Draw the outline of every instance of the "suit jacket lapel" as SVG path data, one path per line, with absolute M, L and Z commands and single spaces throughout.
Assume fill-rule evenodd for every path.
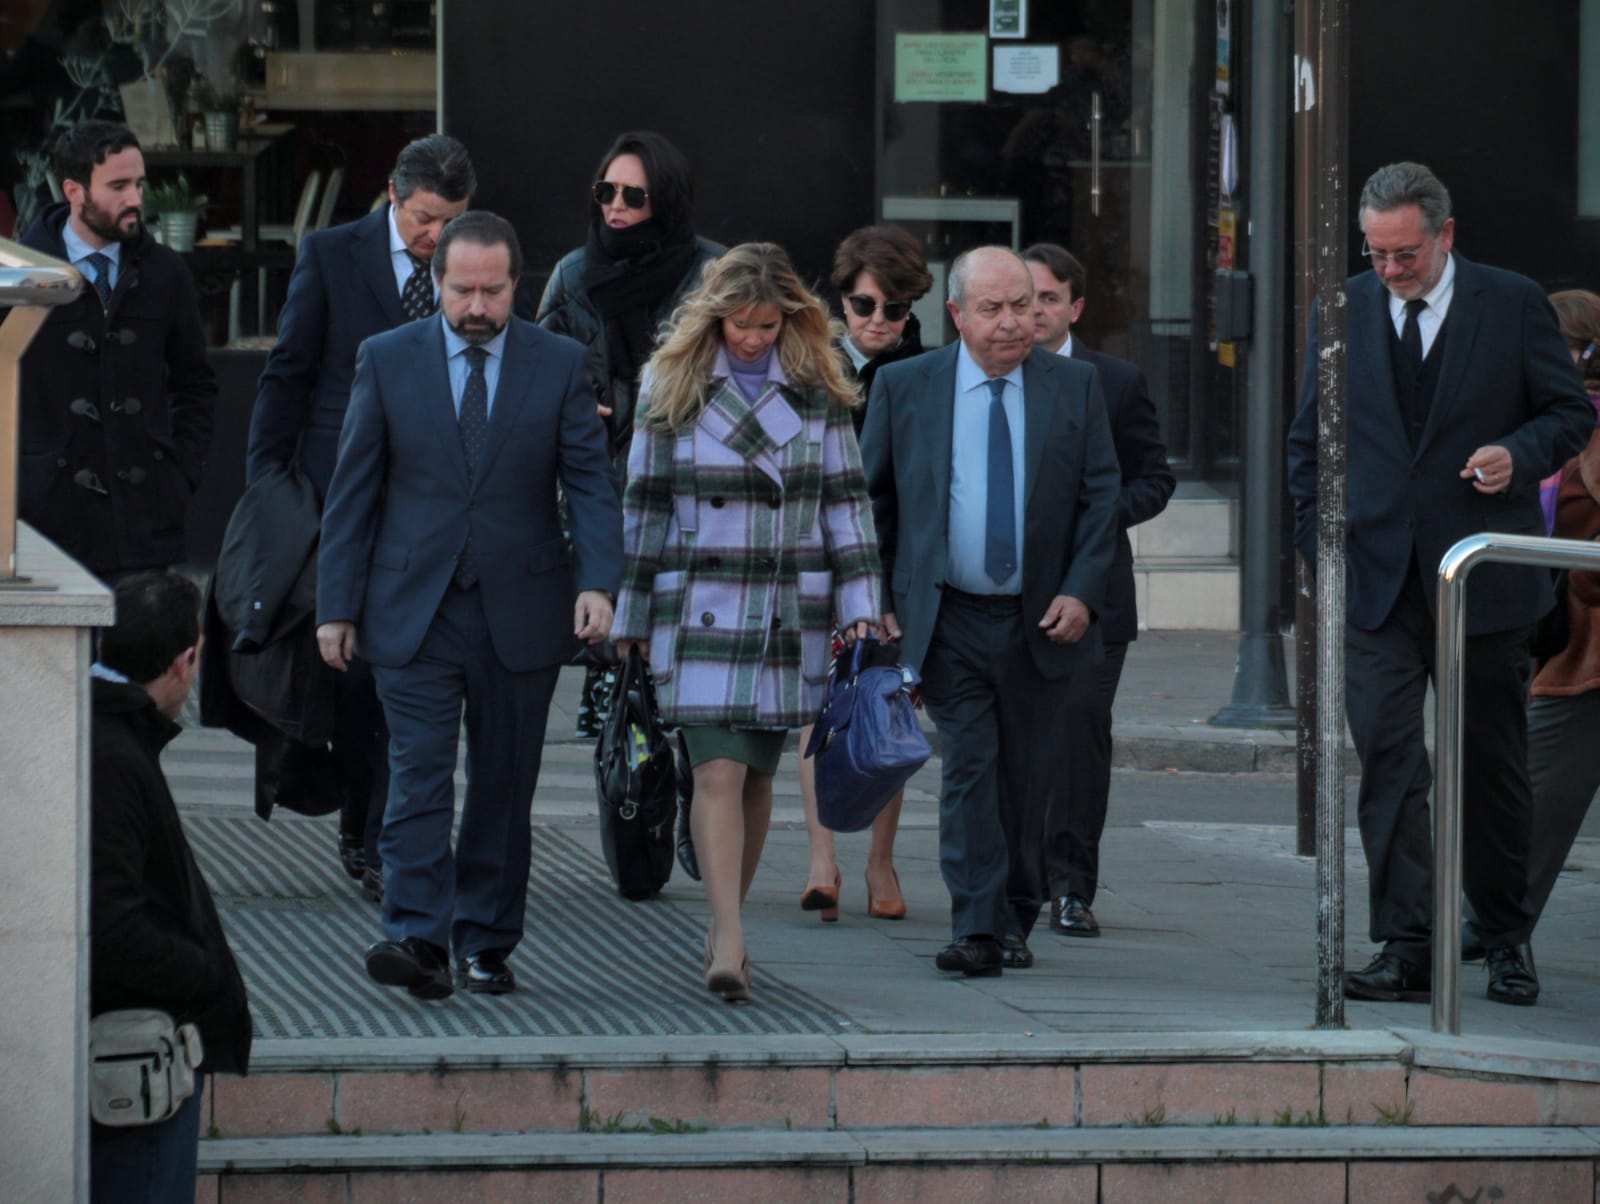
M 956 384 L 957 343 L 950 344 L 947 352 L 930 365 L 925 399 L 917 399 L 914 420 L 927 441 L 925 461 L 932 466 L 931 495 L 941 534 L 941 545 L 947 546 L 953 429 L 954 396 Z
M 1476 332 L 1483 310 L 1482 281 L 1471 263 L 1455 255 L 1456 275 L 1446 321 L 1448 325 L 1437 384 L 1417 450 L 1419 455 L 1443 423 L 1448 421 L 1453 400 L 1461 395 L 1461 383 L 1476 340 Z
M 478 472 L 479 481 L 486 477 L 521 408 L 526 402 L 531 385 L 537 353 L 532 340 L 518 320 L 512 319 L 508 326 L 496 389 L 491 399 L 488 441 Z
M 389 247 L 388 205 L 362 223 L 363 228 L 356 233 L 352 252 L 358 275 L 372 293 L 390 327 L 400 326 L 409 320 L 402 307 Z
M 1054 412 L 1061 408 L 1060 399 L 1046 395 L 1055 391 L 1055 366 L 1045 357 L 1057 358 L 1053 352 L 1034 351 L 1023 364 L 1024 440 L 1024 459 L 1025 471 L 1023 497 L 1025 514 L 1037 482 L 1045 444 Z
M 435 438 L 452 460 L 461 481 L 470 488 L 449 373 L 441 319 L 414 324 L 415 350 L 413 362 L 416 366 L 415 385 L 423 420 L 435 430 Z

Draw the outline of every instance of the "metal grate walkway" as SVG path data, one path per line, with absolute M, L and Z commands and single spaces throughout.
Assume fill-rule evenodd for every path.
M 525 938 L 512 960 L 519 990 L 506 996 L 457 994 L 433 1004 L 369 982 L 362 967 L 362 951 L 381 935 L 375 907 L 361 899 L 332 856 L 329 821 L 281 817 L 266 825 L 252 815 L 219 815 L 187 810 L 183 824 L 211 886 L 248 988 L 258 1038 L 341 1037 L 396 1038 L 496 1036 L 595 1036 L 837 1033 L 843 1016 L 817 999 L 755 968 L 755 1004 L 730 1007 L 704 991 L 698 977 L 704 928 L 670 901 L 630 903 L 615 895 L 604 863 L 556 827 L 536 826 Z

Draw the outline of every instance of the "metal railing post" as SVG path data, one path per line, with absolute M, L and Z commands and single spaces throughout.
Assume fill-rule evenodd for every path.
M 21 395 L 20 360 L 48 315 L 49 308 L 74 301 L 83 287 L 83 277 L 70 265 L 8 240 L 0 239 L 0 310 L 9 310 L 0 324 L 0 589 L 22 584 L 15 561 L 16 541 L 20 399 Z
M 1467 537 L 1452 546 L 1442 558 L 1438 572 L 1438 615 L 1436 639 L 1436 779 L 1434 805 L 1434 898 L 1432 1030 L 1454 1035 L 1460 1033 L 1461 825 L 1461 734 L 1465 646 L 1465 589 L 1469 571 L 1483 561 L 1539 567 L 1600 571 L 1600 543 L 1519 535 L 1488 533 Z

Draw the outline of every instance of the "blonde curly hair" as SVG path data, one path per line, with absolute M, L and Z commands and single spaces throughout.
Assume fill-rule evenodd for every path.
M 710 396 L 711 371 L 723 344 L 722 319 L 767 302 L 777 306 L 783 316 L 776 347 L 779 362 L 792 387 L 821 389 L 842 406 L 854 406 L 860 399 L 859 386 L 847 376 L 834 346 L 843 336 L 842 326 L 830 318 L 824 303 L 803 284 L 785 250 L 773 243 L 738 244 L 704 266 L 700 285 L 681 302 L 663 332 L 661 343 L 650 361 L 650 398 L 641 421 L 660 428 L 677 429 L 694 422 Z

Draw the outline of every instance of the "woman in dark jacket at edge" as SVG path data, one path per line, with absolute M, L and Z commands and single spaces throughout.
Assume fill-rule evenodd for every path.
M 723 247 L 695 235 L 692 228 L 693 180 L 687 159 L 667 138 L 650 130 L 620 133 L 602 157 L 591 190 L 587 241 L 557 262 L 537 309 L 536 321 L 547 330 L 573 338 L 587 347 L 591 380 L 609 433 L 612 457 L 620 478 L 626 464 L 633 428 L 639 375 L 654 349 L 657 332 L 685 294 L 698 283 L 703 265 L 721 254 Z M 602 673 L 592 665 L 586 678 L 577 723 L 579 737 L 597 737 L 603 715 L 594 704 Z
M 874 375 L 881 366 L 923 353 L 918 320 L 910 314 L 910 305 L 927 293 L 932 284 L 919 240 L 894 226 L 871 226 L 852 231 L 836 249 L 830 281 L 840 295 L 847 336 L 838 348 L 861 385 L 863 399 L 868 399 Z M 810 847 L 810 869 L 801 901 L 802 909 L 820 911 L 823 922 L 837 920 L 841 878 L 835 855 L 834 834 L 819 823 L 812 760 L 802 757 L 798 766 Z M 904 791 L 897 793 L 874 821 L 865 875 L 869 916 L 893 920 L 905 918 L 906 907 L 893 864 L 893 848 Z M 866 410 L 866 403 L 853 409 L 854 428 L 859 437 Z M 801 749 L 810 739 L 810 726 L 800 732 Z

